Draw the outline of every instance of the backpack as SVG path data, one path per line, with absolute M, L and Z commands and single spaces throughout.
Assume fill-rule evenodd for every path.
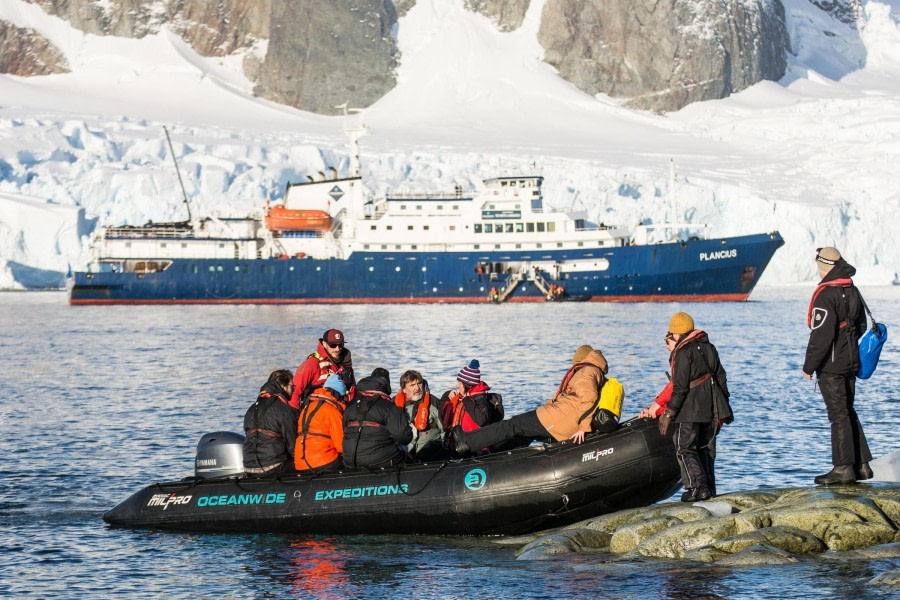
M 595 412 L 592 419 L 592 432 L 598 432 L 605 433 L 613 431 L 617 429 L 625 394 L 623 385 L 614 376 L 606 379 L 601 389 Z
M 880 357 L 881 350 L 887 339 L 887 330 L 886 325 L 873 322 L 872 328 L 866 331 L 860 340 L 859 345 L 859 349 L 860 367 L 857 373 L 857 378 L 862 379 L 868 379 L 874 372 Z

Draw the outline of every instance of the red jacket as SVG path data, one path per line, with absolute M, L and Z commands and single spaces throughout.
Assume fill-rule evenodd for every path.
M 339 357 L 340 363 L 335 362 L 326 351 L 321 340 L 319 340 L 316 351 L 305 359 L 299 366 L 293 378 L 294 388 L 289 404 L 294 408 L 299 408 L 301 400 L 306 397 L 315 389 L 322 386 L 329 375 L 336 373 L 341 375 L 349 390 L 355 384 L 349 350 L 344 349 Z

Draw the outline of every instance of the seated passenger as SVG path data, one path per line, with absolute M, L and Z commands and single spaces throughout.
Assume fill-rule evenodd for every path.
M 342 466 L 341 455 L 343 451 L 343 415 L 345 408 L 346 385 L 338 374 L 332 374 L 326 380 L 323 386 L 314 390 L 301 410 L 298 421 L 298 434 L 295 449 L 295 467 L 298 472 L 309 471 L 333 471 Z
M 489 424 L 501 421 L 505 415 L 500 394 L 489 393 L 490 387 L 481 380 L 480 365 L 478 359 L 474 359 L 457 373 L 457 389 L 446 392 L 442 397 L 440 414 L 444 430 L 449 431 L 458 426 L 464 431 L 471 431 Z
M 243 459 L 245 474 L 253 476 L 270 475 L 294 471 L 294 449 L 297 436 L 297 426 L 298 410 L 289 405 L 293 386 L 291 373 L 286 370 L 276 370 L 271 373 L 267 381 L 261 388 L 256 401 L 247 411 L 244 418 L 244 429 L 246 437 L 243 447 Z
M 372 377 L 380 377 L 387 383 L 388 393 L 389 396 L 391 393 L 391 388 L 390 375 L 388 370 L 384 368 L 380 367 L 376 367 L 371 374 Z
M 458 454 L 464 454 L 474 452 L 512 440 L 524 443 L 537 439 L 553 437 L 557 441 L 571 439 L 578 443 L 582 442 L 585 434 L 591 431 L 592 415 L 596 410 L 599 394 L 608 370 L 607 362 L 601 352 L 588 345 L 582 345 L 575 352 L 571 367 L 563 378 L 556 393 L 547 403 L 535 410 L 514 416 L 509 420 L 470 431 L 458 426 L 452 432 Z
M 389 395 L 389 384 L 381 377 L 371 376 L 362 379 L 357 384 L 355 396 L 345 409 L 343 421 L 344 433 L 343 446 L 344 450 L 343 463 L 349 468 L 374 467 L 388 467 L 402 463 L 405 459 L 405 453 L 400 449 L 411 442 L 413 434 L 405 412 L 394 404 Z
M 394 399 L 396 405 L 406 411 L 407 417 L 412 426 L 414 440 L 411 455 L 421 461 L 433 460 L 440 457 L 444 454 L 442 441 L 443 429 L 438 406 L 436 400 L 432 398 L 421 373 L 415 370 L 407 370 L 400 378 L 400 389 Z

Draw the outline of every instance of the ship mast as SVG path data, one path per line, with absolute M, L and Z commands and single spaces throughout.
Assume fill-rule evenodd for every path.
M 183 201 L 187 210 L 188 216 L 188 222 L 192 222 L 193 220 L 188 199 L 178 165 L 168 130 L 165 125 L 163 127 L 174 164 L 183 196 Z

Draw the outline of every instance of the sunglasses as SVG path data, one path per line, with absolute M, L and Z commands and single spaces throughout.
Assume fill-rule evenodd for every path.
M 674 334 L 668 331 L 664 338 L 665 342 L 674 341 Z
M 333 349 L 338 348 L 343 348 L 345 344 L 341 343 L 338 343 L 334 344 L 327 342 L 324 343 L 329 347 Z

